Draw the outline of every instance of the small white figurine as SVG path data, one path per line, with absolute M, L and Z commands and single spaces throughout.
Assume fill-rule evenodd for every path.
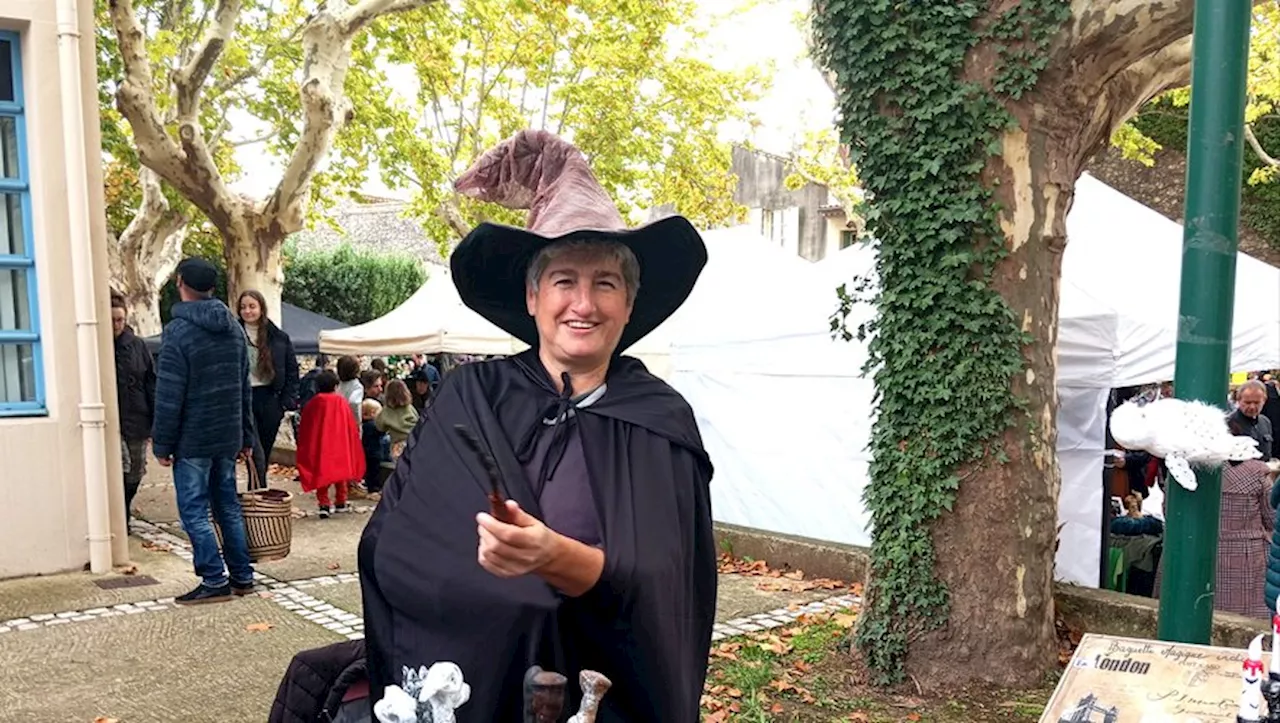
M 455 723 L 455 710 L 469 701 L 471 686 L 464 681 L 462 672 L 456 664 L 449 662 L 437 662 L 427 672 L 418 699 L 427 703 L 432 715 L 432 723 Z
M 1264 676 L 1264 667 L 1262 661 L 1262 644 L 1263 634 L 1259 634 L 1251 642 L 1248 649 L 1248 658 L 1243 662 L 1242 687 L 1237 717 L 1238 723 L 1260 723 L 1263 719 L 1261 682 Z
M 1113 411 L 1110 424 L 1112 435 L 1118 443 L 1128 449 L 1145 451 L 1164 460 L 1171 476 L 1186 489 L 1194 491 L 1198 485 L 1191 466 L 1217 466 L 1229 461 L 1241 461 L 1259 458 L 1261 453 L 1252 437 L 1231 435 L 1223 411 L 1205 403 L 1166 398 L 1143 404 L 1128 402 Z
M 611 681 L 604 675 L 595 671 L 583 670 L 579 676 L 580 686 L 583 694 L 578 713 L 569 718 L 568 723 L 595 723 L 601 701 L 604 695 L 611 686 Z
M 469 701 L 471 688 L 464 680 L 460 668 L 452 662 L 437 662 L 429 669 L 422 665 L 416 670 L 405 666 L 402 673 L 403 687 L 391 685 L 386 687 L 383 698 L 374 705 L 374 715 L 379 723 L 455 723 L 455 709 Z
M 386 687 L 383 698 L 374 705 L 374 715 L 378 723 L 418 723 L 417 708 L 417 700 L 398 686 L 392 685 Z

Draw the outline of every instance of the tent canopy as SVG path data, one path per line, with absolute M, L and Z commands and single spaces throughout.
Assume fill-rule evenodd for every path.
M 320 352 L 318 338 L 324 331 L 347 328 L 347 324 L 287 303 L 283 303 L 281 329 L 291 338 L 296 354 L 314 355 Z M 161 340 L 161 334 L 143 339 L 153 355 L 158 352 Z
M 1182 226 L 1086 174 L 1077 181 L 1073 207 L 1067 218 L 1068 244 L 1063 260 L 1060 311 L 1059 382 L 1108 389 L 1173 379 L 1176 347 L 1182 256 Z M 1280 364 L 1280 270 L 1244 254 L 1237 254 L 1231 370 L 1273 368 Z M 1077 353 L 1086 348 L 1092 350 L 1087 359 Z M 1067 343 L 1068 356 L 1063 357 L 1063 342 Z M 1103 316 L 1111 317 L 1101 328 Z M 1110 358 L 1103 352 L 1110 345 Z
M 527 346 L 504 332 L 463 304 L 452 281 L 450 269 L 444 267 L 433 267 L 424 285 L 401 305 L 383 316 L 360 325 L 321 333 L 319 347 L 324 353 L 361 355 L 426 353 L 491 354 L 507 355 L 519 352 Z

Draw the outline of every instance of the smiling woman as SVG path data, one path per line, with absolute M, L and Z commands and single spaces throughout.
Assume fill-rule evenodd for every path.
M 539 337 L 540 357 L 554 379 L 568 371 L 578 389 L 593 389 L 602 383 L 611 358 L 630 317 L 635 296 L 639 286 L 639 264 L 634 253 L 625 245 L 617 241 L 582 239 L 554 243 L 540 250 L 530 264 L 527 279 L 526 305 L 529 315 L 534 318 Z
M 530 211 L 527 229 L 481 223 L 451 255 L 452 277 L 465 304 L 533 348 L 512 358 L 462 366 L 446 378 L 400 461 L 361 540 L 360 558 L 371 686 L 375 694 L 400 683 L 400 671 L 443 660 L 457 663 L 475 689 L 470 703 L 458 711 L 459 722 L 520 719 L 522 676 L 534 664 L 574 679 L 590 668 L 613 681 L 598 713 L 600 723 L 697 721 L 717 588 L 708 485 L 713 471 L 687 402 L 623 351 L 667 319 L 686 299 L 707 259 L 704 243 L 687 219 L 675 217 L 629 230 L 578 149 L 546 132 L 525 131 L 484 155 L 456 184 L 461 193 Z M 489 480 L 496 477 L 507 501 L 500 520 L 489 513 Z M 453 425 L 466 425 L 485 448 L 480 455 L 460 445 Z

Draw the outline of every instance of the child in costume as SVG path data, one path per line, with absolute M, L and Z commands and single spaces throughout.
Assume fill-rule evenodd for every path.
M 316 377 L 317 393 L 306 406 L 303 413 L 297 442 L 297 465 L 303 492 L 315 492 L 321 519 L 326 518 L 332 513 L 349 511 L 347 500 L 347 482 L 363 478 L 365 471 L 365 458 L 358 429 L 347 399 L 334 391 L 339 387 L 338 375 L 326 370 Z M 329 489 L 332 485 L 336 491 L 336 505 L 331 505 Z

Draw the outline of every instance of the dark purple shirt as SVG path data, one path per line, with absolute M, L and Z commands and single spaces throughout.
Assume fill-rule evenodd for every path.
M 576 422 L 570 421 L 568 445 L 545 484 L 538 477 L 551 445 L 556 425 L 546 424 L 538 432 L 532 457 L 524 467 L 525 473 L 539 499 L 543 522 L 551 529 L 584 544 L 594 546 L 601 544 L 602 537 L 580 434 Z

